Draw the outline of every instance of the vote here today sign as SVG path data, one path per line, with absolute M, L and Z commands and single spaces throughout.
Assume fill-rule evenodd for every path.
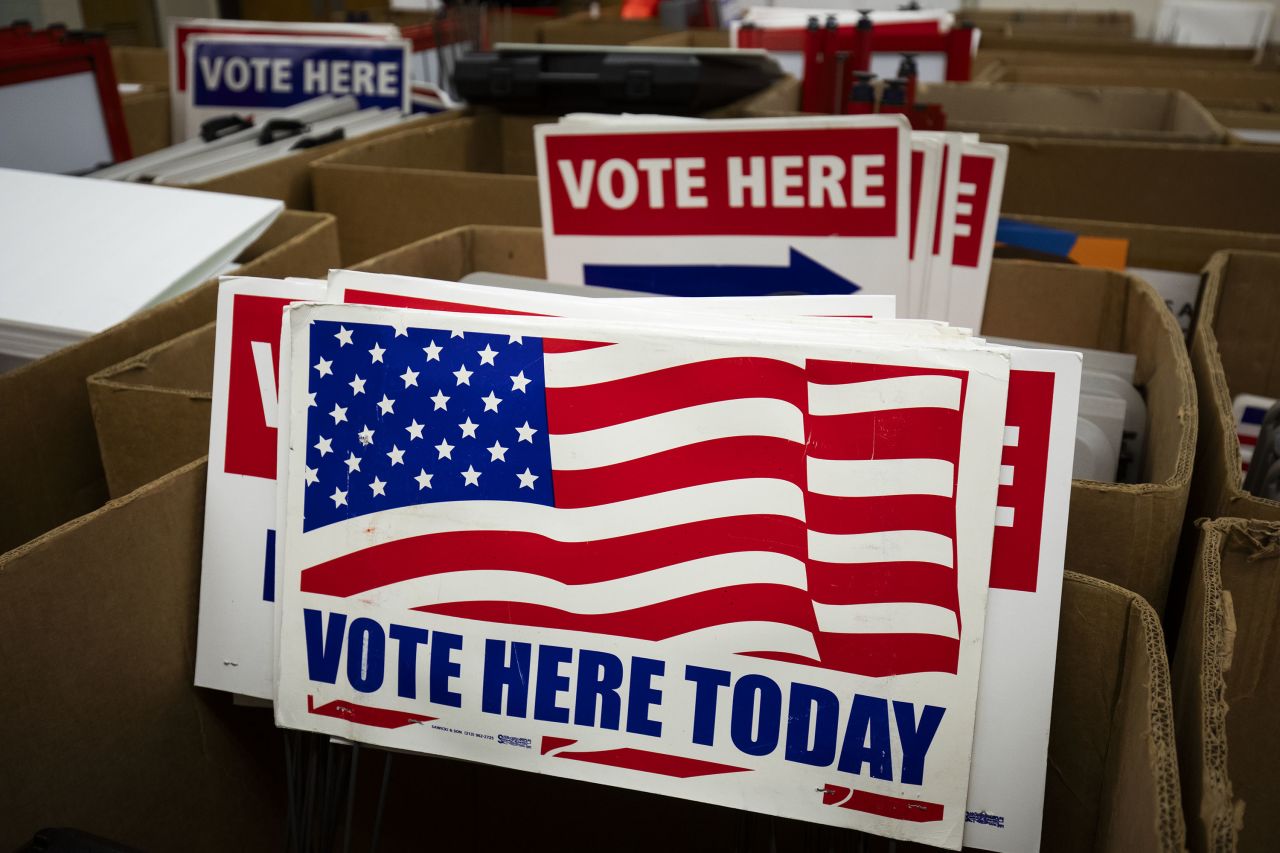
M 409 75 L 410 42 L 402 39 L 381 41 L 365 38 L 260 36 L 256 35 L 209 35 L 188 37 L 186 134 L 193 137 L 205 119 L 229 113 L 247 113 L 258 117 L 323 95 L 354 96 L 360 109 L 377 108 L 409 112 L 411 87 Z
M 548 274 L 553 281 L 618 287 L 669 295 L 694 296 L 760 295 L 779 293 L 886 293 L 906 300 L 909 280 L 910 180 L 909 126 L 900 116 L 722 120 L 713 122 L 639 120 L 602 125 L 579 122 L 537 126 L 535 139 Z

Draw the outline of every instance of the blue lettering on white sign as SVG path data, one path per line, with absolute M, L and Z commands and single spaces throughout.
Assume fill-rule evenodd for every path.
M 196 42 L 193 46 L 193 104 L 197 107 L 221 107 L 247 109 L 276 109 L 290 106 L 326 94 L 355 96 L 361 108 L 371 107 L 404 109 L 409 78 L 403 45 L 380 43 L 358 44 L 298 44 L 249 41 Z

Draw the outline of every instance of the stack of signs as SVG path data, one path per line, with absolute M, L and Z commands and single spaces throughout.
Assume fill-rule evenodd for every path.
M 220 297 L 197 683 L 274 699 L 278 723 L 373 745 L 471 760 L 725 805 L 944 846 L 1018 850 L 1038 845 L 1080 361 L 1075 354 L 994 346 L 938 322 L 897 320 L 883 295 L 600 299 L 338 271 L 323 282 L 226 279 Z
M 654 116 L 612 117 L 576 115 L 534 129 L 548 275 L 551 281 L 613 287 L 680 296 L 865 293 L 894 295 L 904 316 L 932 318 L 975 330 L 981 325 L 1007 155 L 1006 146 L 980 143 L 969 134 L 912 132 L 904 117 L 890 115 L 701 121 Z
M 234 113 L 260 119 L 280 110 L 323 95 L 353 96 L 361 109 L 375 108 L 405 113 L 411 109 L 410 44 L 394 25 L 296 23 L 176 19 L 171 24 L 170 75 L 174 139 L 183 140 L 198 136 L 204 121 Z

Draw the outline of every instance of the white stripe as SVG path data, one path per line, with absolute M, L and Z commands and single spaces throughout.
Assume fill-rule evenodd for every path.
M 275 361 L 270 343 L 261 341 L 251 341 L 251 350 L 261 401 L 265 425 L 270 428 L 277 428 L 278 412 L 279 408 L 275 372 Z
M 662 650 L 688 648 L 701 656 L 708 653 L 731 654 L 762 651 L 788 653 L 816 659 L 818 654 L 812 632 L 783 623 L 751 621 L 730 623 L 710 626 L 660 641 Z
M 931 604 L 917 603 L 874 603 L 847 605 L 830 605 L 815 602 L 814 607 L 819 628 L 822 632 L 853 634 L 906 633 L 930 634 L 959 639 L 957 615 L 950 609 Z
M 828 460 L 809 457 L 806 461 L 808 486 L 811 492 L 840 497 L 873 497 L 912 494 L 935 495 L 951 498 L 953 493 L 954 465 L 949 461 L 937 459 L 908 459 Z
M 498 601 L 537 605 L 579 614 L 607 614 L 649 606 L 685 596 L 742 584 L 774 584 L 806 589 L 805 562 L 783 555 L 761 551 L 711 556 L 608 581 L 583 584 L 567 584 L 529 572 L 498 570 L 476 570 L 441 573 L 395 583 L 357 595 L 357 599 L 374 605 L 401 608 L 476 601 Z
M 456 531 L 516 531 L 536 533 L 565 543 L 600 540 L 710 519 L 750 514 L 770 514 L 804 520 L 803 491 L 793 484 L 774 479 L 755 478 L 706 484 L 588 508 L 568 509 L 508 501 L 463 501 L 416 505 L 365 515 L 322 527 L 304 534 L 311 566 L 345 554 L 358 544 L 362 548 L 419 535 Z
M 955 409 L 959 408 L 961 381 L 957 377 L 928 375 L 889 378 L 837 385 L 808 384 L 809 410 L 813 415 L 837 415 L 905 408 L 924 407 Z
M 698 442 L 743 435 L 776 437 L 804 444 L 804 415 L 792 404 L 772 399 L 753 398 L 730 400 L 689 407 L 594 430 L 571 434 L 552 434 L 550 438 L 552 465 L 556 470 L 579 470 L 615 464 Z
M 727 345 L 716 347 L 709 345 L 693 359 L 689 347 L 669 348 L 661 343 L 641 345 L 624 343 L 565 353 L 551 353 L 544 356 L 545 381 L 548 388 L 562 388 L 592 385 L 653 372 L 685 364 L 723 358 L 746 357 L 760 358 L 759 350 L 752 351 Z M 789 356 L 781 352 L 770 356 L 770 360 L 791 362 L 798 365 L 802 364 L 802 356 Z
M 952 539 L 929 531 L 908 530 L 855 534 L 829 534 L 810 530 L 808 534 L 808 552 L 811 559 L 832 563 L 922 562 L 927 562 L 953 568 Z

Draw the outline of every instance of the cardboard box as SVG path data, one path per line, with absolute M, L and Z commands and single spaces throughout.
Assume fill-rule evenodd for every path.
M 1184 851 L 1186 831 L 1179 788 L 1179 772 L 1175 750 L 1169 668 L 1159 616 L 1139 595 L 1109 583 L 1069 571 L 1065 574 L 1051 725 L 1042 846 L 1045 851 Z
M 1185 67 L 1178 64 L 1160 65 L 1135 64 L 1111 67 L 1094 63 L 1081 63 L 1070 65 L 1034 65 L 1006 66 L 998 78 L 998 82 L 1041 83 L 1087 86 L 1129 86 L 1176 89 L 1184 91 L 1206 106 L 1220 106 L 1250 109 L 1280 109 L 1280 73 L 1267 70 L 1229 70 L 1218 68 Z
M 453 121 L 423 126 L 368 141 L 360 140 L 311 164 L 311 177 L 317 209 L 335 214 L 341 223 L 340 240 L 343 263 L 349 265 L 429 235 L 465 224 L 538 225 L 540 219 L 532 135 L 533 125 L 551 119 L 483 113 Z
M 1190 366 L 1180 327 L 1150 285 L 1135 277 L 1112 271 L 1027 261 L 997 260 L 993 263 L 982 330 L 988 335 L 1131 353 L 1137 356 L 1135 383 L 1144 394 L 1148 411 L 1146 447 L 1138 484 L 1073 481 L 1066 558 L 1066 566 L 1118 584 L 1143 596 L 1160 614 L 1164 611 L 1190 483 L 1197 428 L 1196 401 Z
M 1275 785 L 1275 758 L 1280 748 L 1275 709 L 1280 699 L 1280 657 L 1275 650 L 1276 613 L 1280 606 L 1280 525 L 1222 517 L 1204 524 L 1174 657 L 1173 690 L 1182 794 L 1190 824 L 1190 850 L 1198 851 L 1270 850 L 1280 835 L 1280 786 Z
M 170 98 L 167 87 L 142 83 L 137 91 L 130 91 L 120 94 L 123 114 L 132 154 L 136 157 L 167 147 L 171 144 Z
M 340 230 L 343 264 L 353 264 L 435 233 L 465 225 L 539 225 L 540 219 L 532 130 L 536 124 L 556 121 L 554 117 L 502 115 L 491 111 L 480 111 L 463 118 L 354 142 L 311 163 L 311 179 L 316 209 L 335 214 L 343 225 Z M 711 118 L 754 114 L 777 105 L 798 100 L 799 82 L 786 77 L 756 94 L 705 114 Z
M 0 556 L 0 669 L 6 677 L 4 724 L 0 747 L 1 849 L 16 850 L 43 826 L 72 826 L 143 850 L 283 850 L 283 761 L 270 715 L 233 708 L 230 697 L 192 688 L 206 467 L 201 460 Z M 25 490 L 36 481 L 20 477 Z
M 972 9 L 959 9 L 956 14 L 958 22 L 971 24 L 983 30 L 983 43 L 991 35 L 1031 37 L 1059 37 L 1131 39 L 1134 31 L 1133 13 L 1125 11 L 1091 11 L 1019 9 Z
M 214 342 L 214 323 L 209 323 L 89 376 L 87 381 L 90 404 L 109 496 L 117 498 L 208 453 Z
M 707 48 L 728 48 L 730 44 L 728 30 L 709 28 L 693 28 L 688 30 L 670 31 L 640 39 L 631 43 L 635 46 L 670 47 Z
M 132 355 L 215 319 L 216 284 L 209 282 L 188 293 L 139 314 L 103 332 L 0 377 L 0 461 L 0 467 L 10 482 L 24 486 L 0 491 L 0 553 L 102 505 L 108 496 L 86 385 L 86 377 Z M 336 223 L 330 215 L 286 211 L 241 256 L 240 273 L 270 276 L 322 276 L 338 264 Z
M 984 334 L 1135 353 L 1138 357 L 1137 383 L 1144 392 L 1148 409 L 1148 446 L 1139 484 L 1110 484 L 1079 480 L 1073 482 L 1066 562 L 1072 570 L 1084 570 L 1143 595 L 1159 612 L 1163 612 L 1187 498 L 1196 436 L 1196 404 L 1189 363 L 1180 328 L 1152 287 L 1138 278 L 1110 271 L 1024 261 L 994 261 L 983 328 Z M 477 270 L 541 278 L 545 273 L 542 236 L 536 228 L 463 227 L 409 244 L 352 267 L 363 271 L 455 280 Z
M 1165 89 L 1145 89 L 1118 87 L 1094 88 L 1024 84 L 921 84 L 918 101 L 940 104 L 947 115 L 947 130 L 988 134 L 1015 134 L 1020 136 L 1200 143 L 1224 143 L 1228 137 L 1226 129 L 1213 118 L 1209 111 L 1183 92 Z
M 111 44 L 118 45 L 155 46 L 161 43 L 158 31 L 155 6 L 152 0 L 95 0 L 91 2 L 76 4 L 83 18 L 83 25 L 85 29 L 104 33 Z
M 462 115 L 463 111 L 448 111 L 431 115 L 424 115 L 353 139 L 334 142 L 314 148 L 304 149 L 279 159 L 206 181 L 185 185 L 194 189 L 279 199 L 291 210 L 317 210 L 312 191 L 310 165 L 314 161 L 381 138 L 410 130 L 448 122 Z
M 168 53 L 163 47 L 125 46 L 115 45 L 111 47 L 112 62 L 117 82 L 122 83 L 138 83 L 168 87 Z
M 619 8 L 609 9 L 600 9 L 599 15 L 593 17 L 590 11 L 576 12 L 565 17 L 548 21 L 539 27 L 537 41 L 543 43 L 558 44 L 605 45 L 628 45 L 638 40 L 670 32 L 657 18 L 647 19 L 622 19 Z
M 1039 139 L 993 134 L 982 139 L 1010 146 L 1002 209 L 1004 214 L 1026 214 L 1264 233 L 1280 232 L 1280 151 L 1261 146 L 1185 145 L 1144 142 L 1106 142 L 1057 139 Z
M 1200 403 L 1200 431 L 1192 503 L 1193 517 L 1231 517 L 1280 521 L 1280 503 L 1253 496 L 1242 489 L 1240 446 L 1231 404 L 1235 396 L 1246 392 L 1280 399 L 1280 253 L 1229 251 L 1216 254 L 1207 265 L 1198 321 L 1192 335 L 1191 353 Z

